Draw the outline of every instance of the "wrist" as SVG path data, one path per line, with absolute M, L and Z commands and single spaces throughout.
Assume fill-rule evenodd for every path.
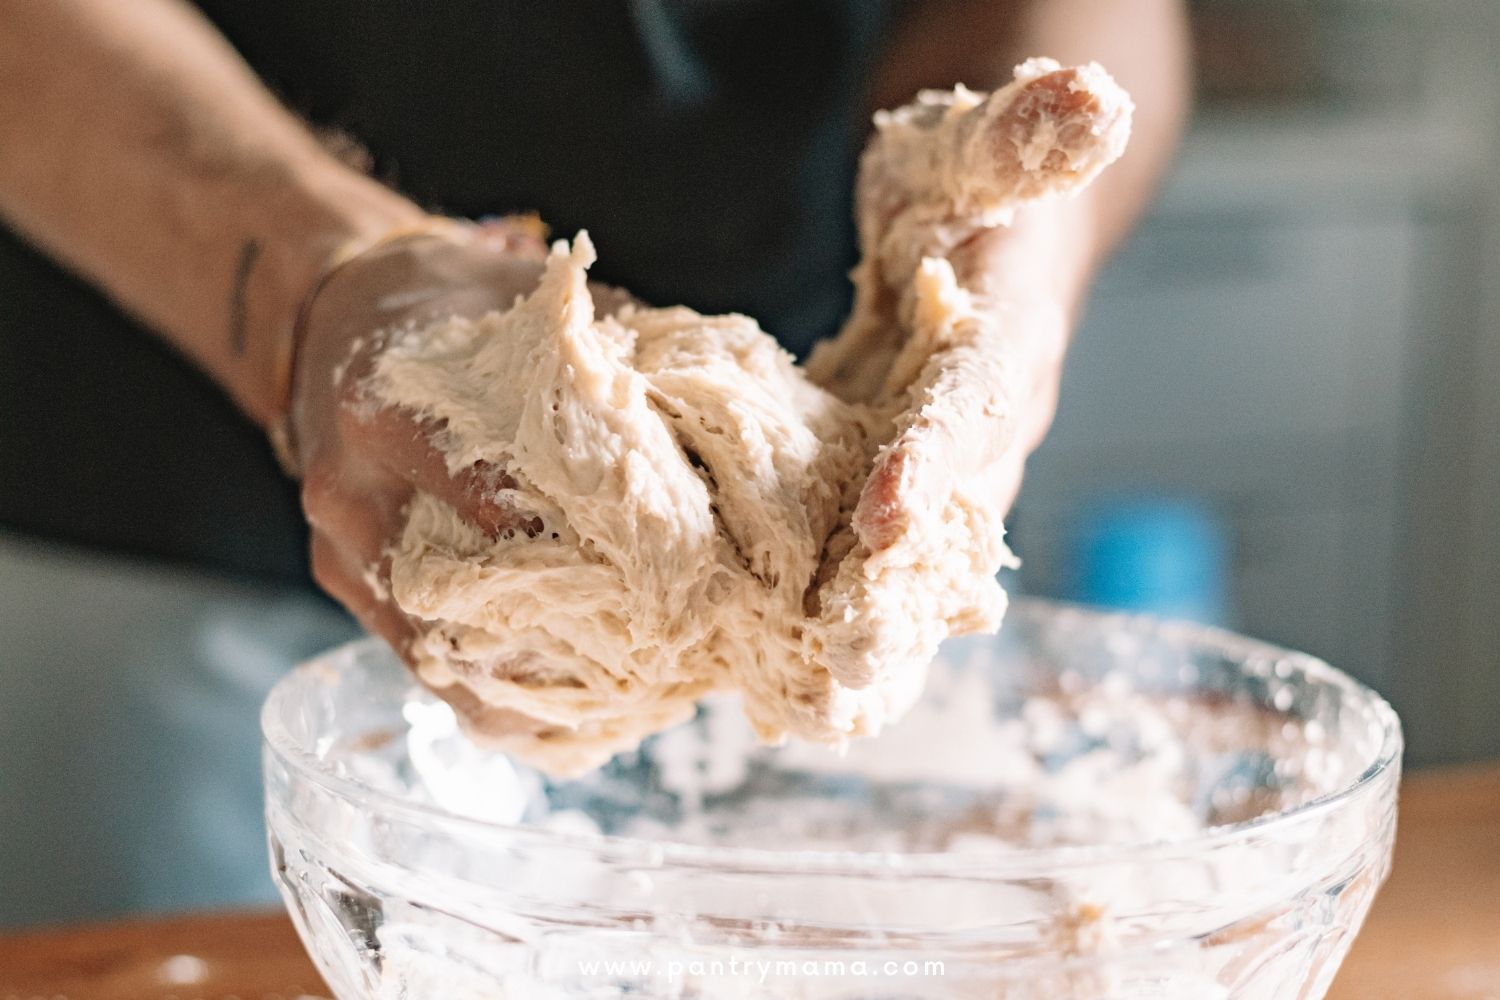
M 432 246 L 436 242 L 469 246 L 479 228 L 468 222 L 437 216 L 424 216 L 414 222 L 394 227 L 376 236 L 353 238 L 331 254 L 303 297 L 278 359 L 279 403 L 275 416 L 267 431 L 276 456 L 286 474 L 299 479 L 304 471 L 298 422 L 307 414 L 309 393 L 315 400 L 340 383 L 358 361 L 361 341 L 384 325 L 370 316 L 364 324 L 335 323 L 331 339 L 322 325 L 323 336 L 314 336 L 314 314 L 329 294 L 324 290 L 339 283 L 348 271 L 360 272 L 354 283 L 378 294 L 361 296 L 352 312 L 356 317 L 372 304 L 378 315 L 386 294 L 401 287 L 400 280 L 369 284 L 367 271 L 372 258 L 406 258 L 413 247 Z M 332 380 L 319 387 L 319 373 L 334 373 Z M 333 315 L 341 315 L 335 305 Z
M 238 377 L 228 387 L 243 410 L 263 428 L 272 429 L 283 417 L 287 408 L 298 315 L 316 287 L 343 254 L 376 241 L 391 231 L 420 224 L 428 214 L 391 190 L 330 160 L 290 171 L 270 189 L 254 193 L 246 202 L 244 220 L 238 225 L 228 312 L 230 347 L 240 361 Z

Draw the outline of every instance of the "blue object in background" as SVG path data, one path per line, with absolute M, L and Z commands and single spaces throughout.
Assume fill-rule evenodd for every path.
M 1086 604 L 1148 613 L 1216 625 L 1230 625 L 1228 587 L 1230 556 L 1229 532 L 1223 518 L 1205 502 L 1188 498 L 1126 498 L 1097 504 L 1083 511 L 1071 554 L 1070 599 Z

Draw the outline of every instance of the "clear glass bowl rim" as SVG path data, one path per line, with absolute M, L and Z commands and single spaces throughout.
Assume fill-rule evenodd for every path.
M 1381 730 L 1381 745 L 1372 762 L 1352 782 L 1290 809 L 1204 830 L 1203 834 L 1181 839 L 993 850 L 901 853 L 725 847 L 640 839 L 616 835 L 551 831 L 526 825 L 489 822 L 375 788 L 334 770 L 295 739 L 282 720 L 282 712 L 302 673 L 314 669 L 329 657 L 381 647 L 384 641 L 370 636 L 336 647 L 295 668 L 275 686 L 262 708 L 261 721 L 265 750 L 293 773 L 372 813 L 425 820 L 446 829 L 465 829 L 488 836 L 502 835 L 518 843 L 551 850 L 576 850 L 624 862 L 647 860 L 655 867 L 779 874 L 921 877 L 1008 881 L 1048 872 L 1124 864 L 1155 863 L 1190 858 L 1313 822 L 1379 792 L 1399 764 L 1403 743 L 1399 719 L 1388 703 L 1370 688 L 1317 658 L 1216 627 L 1131 613 L 1109 611 L 1025 597 L 1013 601 L 1007 616 L 1080 615 L 1095 623 L 1156 635 L 1216 652 L 1240 663 L 1258 658 L 1286 664 L 1319 683 L 1331 685 L 1371 714 Z

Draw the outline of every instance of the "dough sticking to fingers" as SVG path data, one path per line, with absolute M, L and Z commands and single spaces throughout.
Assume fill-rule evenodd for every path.
M 865 258 L 856 273 L 856 310 L 843 334 L 802 369 L 749 318 L 622 304 L 599 316 L 585 280 L 595 252 L 586 235 L 554 247 L 538 290 L 511 309 L 474 320 L 458 317 L 392 338 L 364 387 L 371 397 L 433 427 L 448 477 L 480 470 L 496 484 L 495 499 L 523 530 L 499 530 L 419 488 L 389 558 L 392 600 L 420 625 L 412 653 L 419 676 L 456 707 L 469 733 L 557 774 L 577 774 L 688 716 L 707 691 L 736 689 L 761 740 L 795 737 L 834 745 L 876 732 L 911 706 L 942 638 L 997 627 L 1005 600 L 994 574 L 1008 558 L 989 454 L 1006 440 L 1014 359 L 984 306 L 958 284 L 946 254 L 1028 202 L 1077 190 L 1123 150 L 1131 105 L 1103 70 L 1032 60 L 993 98 L 959 89 L 883 115 L 863 163 L 858 212 Z

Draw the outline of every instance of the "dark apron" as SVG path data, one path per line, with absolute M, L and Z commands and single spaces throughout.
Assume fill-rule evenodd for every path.
M 200 4 L 288 106 L 318 125 L 342 129 L 369 149 L 379 175 L 427 208 L 469 217 L 536 209 L 560 236 L 587 227 L 601 253 L 595 275 L 655 303 L 751 314 L 796 354 L 835 329 L 847 306 L 854 247 L 850 197 L 855 157 L 864 133 L 864 88 L 889 12 L 880 0 L 443 0 L 201 0 Z M 0 526 L 94 546 L 278 579 L 306 579 L 305 532 L 292 485 L 280 475 L 260 434 L 197 371 L 87 288 L 0 230 Z

